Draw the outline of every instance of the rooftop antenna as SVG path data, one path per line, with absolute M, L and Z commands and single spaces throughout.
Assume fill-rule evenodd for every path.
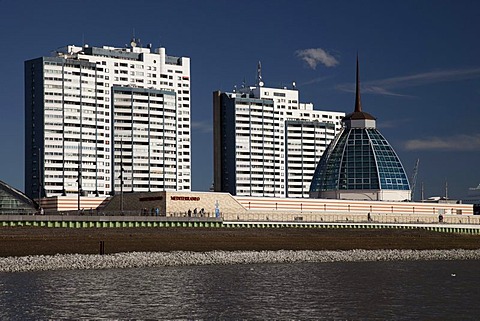
M 415 164 L 412 176 L 411 185 L 412 183 L 411 190 L 411 199 L 413 202 L 414 198 L 415 190 L 417 177 L 419 164 L 419 159 L 417 159 Z
M 264 85 L 263 80 L 262 82 L 261 67 L 261 63 L 259 60 L 257 67 L 257 85 L 261 87 Z
M 135 36 L 135 28 L 133 28 L 132 33 L 132 39 L 130 43 L 131 47 L 133 48 L 137 46 L 137 42 Z
M 359 67 L 359 63 L 358 54 L 357 52 L 356 67 L 356 91 L 355 108 L 354 112 L 362 112 L 361 102 L 360 95 L 360 86 Z
M 446 179 L 445 184 L 445 198 L 447 201 L 448 197 L 448 182 Z
M 421 182 L 421 202 L 424 202 L 424 182 Z

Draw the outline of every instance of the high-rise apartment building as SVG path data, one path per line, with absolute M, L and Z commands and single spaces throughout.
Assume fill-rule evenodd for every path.
M 55 196 L 80 193 L 84 195 L 107 195 L 121 192 L 139 191 L 191 190 L 190 95 L 190 58 L 167 56 L 164 48 L 152 49 L 150 44 L 145 49 L 134 40 L 124 48 L 109 47 L 69 46 L 56 50 L 53 56 L 25 61 L 25 193 L 31 197 Z
M 214 119 L 214 190 L 226 192 L 240 196 L 303 197 L 308 197 L 310 184 L 317 164 L 330 142 L 341 129 L 341 120 L 345 114 L 340 112 L 321 111 L 313 109 L 313 103 L 299 103 L 299 91 L 295 88 L 268 88 L 263 86 L 260 67 L 256 86 L 242 88 L 229 93 L 217 91 L 213 93 Z

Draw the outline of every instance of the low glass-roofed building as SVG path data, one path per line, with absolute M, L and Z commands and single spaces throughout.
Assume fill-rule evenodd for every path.
M 361 200 L 374 200 L 397 201 L 411 200 L 411 193 L 407 176 L 399 158 L 390 144 L 376 128 L 376 118 L 362 110 L 360 98 L 358 63 L 357 59 L 357 73 L 355 111 L 343 118 L 343 128 L 329 146 L 327 150 L 323 155 L 316 169 L 310 188 L 310 198 L 327 198 Z
M 35 202 L 19 191 L 13 188 L 2 181 L 0 181 L 0 215 L 11 214 L 34 214 L 37 210 L 38 206 Z

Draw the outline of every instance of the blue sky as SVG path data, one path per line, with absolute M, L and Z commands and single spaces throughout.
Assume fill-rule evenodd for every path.
M 257 62 L 262 61 L 262 73 L 266 86 L 284 86 L 296 82 L 302 102 L 313 102 L 316 109 L 350 112 L 354 106 L 355 56 L 359 52 L 363 109 L 376 116 L 379 129 L 395 149 L 410 177 L 416 160 L 420 159 L 416 190 L 424 182 L 425 196 L 444 195 L 446 180 L 450 197 L 462 198 L 469 187 L 480 184 L 480 44 L 478 40 L 480 3 L 476 1 L 253 1 L 140 1 L 26 1 L 0 0 L 0 32 L 2 43 L 0 54 L 0 106 L 2 113 L 0 120 L 0 179 L 23 191 L 24 143 L 24 105 L 23 64 L 25 60 L 48 55 L 57 48 L 69 44 L 99 46 L 108 45 L 121 47 L 128 43 L 133 33 L 145 44 L 150 43 L 155 47 L 164 46 L 169 55 L 190 57 L 192 78 L 192 190 L 208 190 L 213 178 L 212 92 L 216 90 L 229 91 L 244 80 L 254 83 Z

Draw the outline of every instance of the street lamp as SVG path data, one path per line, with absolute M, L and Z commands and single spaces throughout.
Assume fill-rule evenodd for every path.
M 124 183 L 123 176 L 124 169 L 123 168 L 123 163 L 121 163 L 120 176 L 119 175 L 120 183 L 120 208 L 122 215 L 123 213 L 123 187 Z
M 78 176 L 77 180 L 78 192 L 78 198 L 77 203 L 79 213 L 80 211 L 80 201 L 82 189 L 82 183 L 81 164 L 81 144 L 79 144 L 78 147 Z
M 123 176 L 124 172 L 123 163 L 123 136 L 121 139 L 121 147 L 120 154 L 121 152 L 120 163 L 120 177 L 119 175 L 120 183 L 120 208 L 122 215 L 123 213 L 124 206 L 123 201 L 123 189 L 124 181 Z

